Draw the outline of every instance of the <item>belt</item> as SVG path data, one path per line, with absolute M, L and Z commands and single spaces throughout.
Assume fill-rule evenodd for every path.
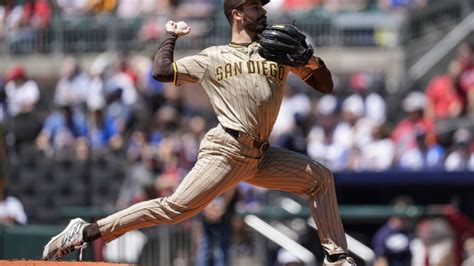
M 262 152 L 265 152 L 269 147 L 269 142 L 267 141 L 263 141 L 255 140 L 254 138 L 247 134 L 243 132 L 238 131 L 233 129 L 222 126 L 225 132 L 232 136 L 233 137 L 237 140 L 239 140 L 239 137 L 243 136 L 247 136 L 248 137 L 252 140 L 251 142 L 251 146 L 258 149 Z

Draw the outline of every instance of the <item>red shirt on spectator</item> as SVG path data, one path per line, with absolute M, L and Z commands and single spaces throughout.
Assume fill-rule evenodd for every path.
M 395 128 L 391 136 L 391 137 L 396 147 L 396 151 L 398 155 L 412 148 L 416 147 L 416 136 L 417 130 L 423 130 L 427 136 L 428 142 L 436 142 L 435 133 L 435 129 L 434 125 L 431 120 L 423 119 L 414 120 L 406 118 L 401 120 Z
M 460 98 L 455 89 L 455 85 L 452 79 L 449 75 L 442 75 L 434 78 L 430 81 L 427 87 L 426 91 L 426 95 L 428 104 L 432 109 L 432 118 L 437 119 L 441 119 L 446 118 L 452 116 L 453 108 L 459 108 L 462 106 L 462 102 Z M 454 106 L 458 105 L 459 107 Z
M 461 73 L 459 77 L 458 83 L 459 87 L 459 91 L 463 105 L 467 110 L 469 112 L 470 110 L 473 111 L 474 107 L 474 64 L 470 64 L 469 66 L 464 69 Z
M 318 6 L 322 3 L 321 2 L 320 0 L 285 0 L 283 6 L 285 10 L 307 10 Z
M 36 28 L 44 28 L 48 26 L 50 22 L 51 18 L 51 9 L 50 5 L 47 0 L 37 0 L 35 1 L 28 1 L 24 3 L 23 10 L 22 21 L 26 24 L 30 24 Z
M 474 64 L 471 64 L 463 70 L 459 78 L 459 84 L 462 90 L 466 92 L 467 92 L 474 89 Z

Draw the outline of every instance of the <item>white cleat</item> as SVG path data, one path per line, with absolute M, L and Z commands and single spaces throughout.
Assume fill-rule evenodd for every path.
M 346 257 L 346 258 L 338 260 L 339 261 L 332 262 L 328 262 L 327 259 L 325 259 L 323 265 L 332 266 L 357 266 L 356 262 L 355 261 L 352 257 Z
M 83 241 L 83 229 L 90 224 L 79 218 L 74 218 L 76 219 L 71 220 L 65 229 L 60 233 L 52 238 L 45 246 L 43 251 L 42 260 L 57 260 L 71 253 L 76 250 L 80 250 L 80 255 L 79 260 L 82 260 L 82 254 L 83 250 L 87 247 L 87 243 Z

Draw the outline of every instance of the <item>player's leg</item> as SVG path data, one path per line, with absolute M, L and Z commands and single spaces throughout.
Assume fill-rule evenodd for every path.
M 308 196 L 312 216 L 318 228 L 318 234 L 322 245 L 327 255 L 337 257 L 340 253 L 347 254 L 347 244 L 343 227 L 339 212 L 332 173 L 324 166 L 305 155 L 275 147 L 270 147 L 262 159 L 257 169 L 257 174 L 244 182 L 266 188 L 285 191 Z
M 155 199 L 139 203 L 102 219 L 90 226 L 81 223 L 72 230 L 70 226 L 61 233 L 52 239 L 45 247 L 43 257 L 47 259 L 56 259 L 82 247 L 84 240 L 82 231 L 86 227 L 86 235 L 90 228 L 96 227 L 98 234 L 88 240 L 93 240 L 99 237 L 109 242 L 130 231 L 156 225 L 177 223 L 192 217 L 205 207 L 217 196 L 236 185 L 244 178 L 252 174 L 256 166 L 257 161 L 239 160 L 234 158 L 232 153 L 226 150 L 231 144 L 228 136 L 214 135 L 215 140 L 212 141 L 208 138 L 204 139 L 201 148 L 199 158 L 194 167 L 182 181 L 173 194 L 169 197 Z

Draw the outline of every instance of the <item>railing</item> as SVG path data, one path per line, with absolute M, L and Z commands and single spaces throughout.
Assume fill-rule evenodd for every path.
M 188 223 L 177 225 L 164 225 L 157 227 L 150 228 L 139 231 L 132 231 L 106 245 L 103 253 L 105 261 L 136 264 L 145 266 L 162 265 L 191 265 L 195 262 L 197 245 L 195 237 L 193 233 L 193 222 L 186 222 Z
M 349 251 L 354 254 L 360 258 L 364 261 L 365 265 L 373 265 L 375 261 L 375 254 L 373 250 L 351 236 L 347 234 L 345 234 L 347 240 L 348 248 Z M 318 230 L 316 225 L 313 220 L 314 219 L 308 219 L 308 223 L 313 229 Z
M 141 33 L 143 25 L 152 18 L 146 17 L 125 20 L 113 16 L 99 17 L 84 17 L 72 19 L 58 17 L 54 18 L 48 28 L 37 30 L 26 28 L 9 32 L 6 37 L 0 45 L 0 54 L 13 55 L 22 55 L 34 53 L 48 54 L 53 53 L 75 53 L 113 51 L 140 51 L 156 49 L 156 45 L 163 31 L 164 22 L 155 18 L 161 31 L 152 38 L 144 39 Z M 377 36 L 380 31 L 388 30 L 398 35 L 401 23 L 399 16 L 372 12 L 348 14 L 326 14 L 319 11 L 315 11 L 303 15 L 294 22 L 308 33 L 314 44 L 319 47 L 326 46 L 381 46 L 386 45 L 377 41 Z M 189 21 L 192 27 L 194 22 L 198 33 L 183 39 L 178 43 L 178 49 L 200 49 L 212 45 L 228 43 L 230 39 L 230 28 L 228 23 L 221 14 L 198 21 Z
M 298 258 L 308 266 L 315 266 L 316 262 L 315 256 L 312 253 L 297 242 L 279 231 L 258 217 L 254 215 L 247 215 L 244 219 L 245 223 L 252 228 L 268 239 L 274 242 L 291 253 Z
M 404 42 L 406 46 L 407 56 L 407 63 L 410 68 L 412 66 L 421 58 L 450 31 L 457 25 L 463 21 L 472 11 L 473 5 L 472 0 L 460 0 L 446 1 L 438 0 L 428 4 L 426 8 L 410 12 L 405 27 L 406 36 Z M 410 76 L 414 76 L 411 72 Z
M 428 52 L 409 69 L 409 77 L 413 80 L 417 80 L 421 78 L 429 71 L 443 58 L 468 36 L 474 29 L 474 13 L 472 13 L 467 17 L 458 25 L 451 31 Z

